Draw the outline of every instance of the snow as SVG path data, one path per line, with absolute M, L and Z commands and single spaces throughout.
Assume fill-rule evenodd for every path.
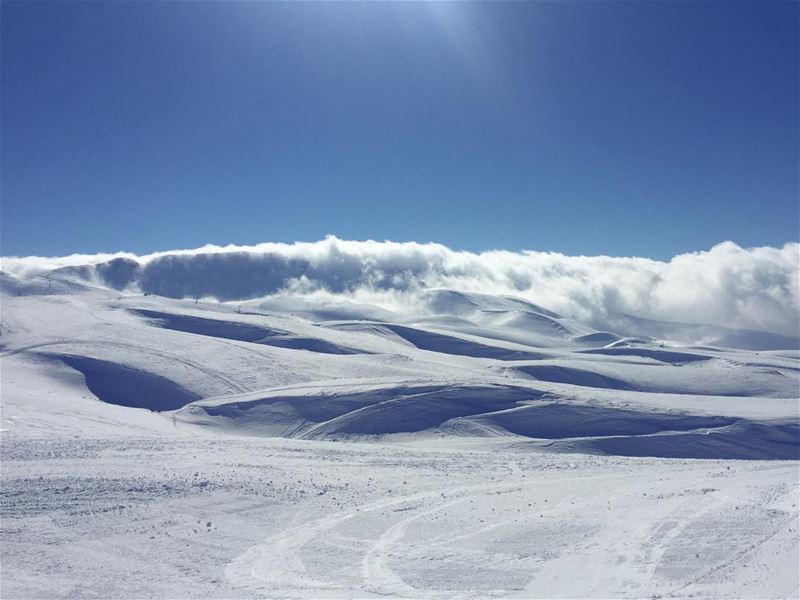
M 263 298 L 232 298 L 230 302 L 145 295 L 123 284 L 146 274 L 133 259 L 120 258 L 98 266 L 65 265 L 48 274 L 3 273 L 0 432 L 2 535 L 0 597 L 59 597 L 536 598 L 616 597 L 793 598 L 799 597 L 800 354 L 790 335 L 619 317 L 620 329 L 597 329 L 521 298 L 443 289 L 421 292 L 412 303 L 391 308 L 333 293 L 320 298 L 283 291 Z M 220 273 L 220 257 L 190 277 L 193 286 L 203 286 L 204 272 Z M 149 281 L 150 287 L 179 297 L 180 282 Z M 161 258 L 159 269 L 172 273 L 185 264 Z

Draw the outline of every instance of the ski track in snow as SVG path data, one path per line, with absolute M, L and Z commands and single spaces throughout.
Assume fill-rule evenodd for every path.
M 400 572 L 388 565 L 394 549 L 402 548 L 409 526 L 420 520 L 466 502 L 513 493 L 523 493 L 543 487 L 541 482 L 520 483 L 515 477 L 520 471 L 514 462 L 504 483 L 458 487 L 444 492 L 440 490 L 370 503 L 330 516 L 293 527 L 256 545 L 232 562 L 225 572 L 234 585 L 273 596 L 309 597 L 334 591 L 402 598 L 456 598 L 468 596 L 529 597 L 570 597 L 560 593 L 564 583 L 558 577 L 550 584 L 545 580 L 520 589 L 481 589 L 478 595 L 468 589 L 422 589 L 407 585 Z M 702 477 L 680 480 L 679 484 L 658 489 L 661 495 L 701 488 L 703 503 L 694 494 L 663 511 L 655 510 L 650 503 L 640 503 L 604 527 L 606 536 L 592 536 L 603 542 L 614 539 L 613 548 L 595 548 L 591 541 L 571 550 L 563 565 L 551 566 L 551 571 L 571 572 L 585 561 L 593 566 L 593 577 L 582 583 L 589 596 L 616 596 L 626 591 L 617 587 L 619 576 L 612 558 L 627 552 L 639 569 L 635 578 L 653 583 L 659 579 L 654 575 L 666 561 L 664 554 L 691 528 L 727 506 L 729 500 L 711 492 L 703 492 L 702 484 L 708 480 L 704 472 Z M 320 580 L 309 577 L 300 555 L 305 547 L 317 544 L 345 522 L 357 520 L 371 513 L 393 507 L 406 516 L 395 522 L 369 543 L 360 564 L 361 582 L 348 584 L 338 579 Z M 656 593 L 660 596 L 673 596 L 742 559 L 798 519 L 795 514 L 781 520 L 774 529 L 725 562 L 705 567 L 674 588 L 651 587 L 648 593 Z M 600 510 L 636 492 L 627 491 L 586 502 L 578 509 L 556 505 L 541 510 L 544 517 L 554 517 L 562 513 Z M 457 530 L 428 545 L 455 545 L 463 538 L 475 538 L 476 531 L 462 537 Z M 546 480 L 546 485 L 584 482 L 593 475 Z M 485 525 L 478 533 L 505 525 L 501 522 Z M 625 476 L 611 476 L 609 483 L 624 481 Z M 654 524 L 664 522 L 674 524 L 668 529 Z

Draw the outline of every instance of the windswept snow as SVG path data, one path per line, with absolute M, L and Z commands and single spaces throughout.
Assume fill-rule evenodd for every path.
M 174 298 L 214 298 L 224 301 L 239 301 L 277 295 L 270 303 L 297 305 L 297 295 L 311 295 L 317 308 L 306 306 L 305 310 L 327 310 L 320 302 L 331 294 L 350 297 L 357 304 L 374 304 L 449 314 L 469 314 L 476 307 L 483 313 L 492 308 L 529 308 L 546 318 L 554 312 L 588 322 L 599 329 L 629 336 L 673 337 L 685 344 L 751 346 L 753 350 L 796 347 L 800 320 L 800 244 L 793 242 L 779 247 L 743 248 L 732 242 L 723 242 L 706 251 L 678 255 L 665 262 L 642 258 L 567 256 L 552 252 L 487 251 L 478 254 L 454 250 L 433 242 L 428 244 L 341 240 L 331 236 L 319 242 L 286 244 L 266 243 L 253 246 L 211 246 L 137 256 L 129 254 L 57 257 L 6 257 L 0 285 L 7 291 L 47 289 L 53 290 L 100 285 L 120 291 L 136 291 Z M 515 296 L 510 304 L 498 296 Z M 353 304 L 342 308 L 352 315 Z
M 370 303 L 365 297 L 299 294 L 258 280 L 263 268 L 279 279 L 298 270 L 334 277 L 329 263 L 287 255 L 260 262 L 238 256 L 227 303 L 199 298 L 202 286 L 222 286 L 219 276 L 232 266 L 226 254 L 160 256 L 146 262 L 123 256 L 96 264 L 59 264 L 55 270 L 22 271 L 2 276 L 2 384 L 1 597 L 370 597 L 445 598 L 708 597 L 798 597 L 798 493 L 800 489 L 800 352 L 792 335 L 619 317 L 620 329 L 598 329 L 523 298 L 443 289 L 421 291 L 408 306 Z

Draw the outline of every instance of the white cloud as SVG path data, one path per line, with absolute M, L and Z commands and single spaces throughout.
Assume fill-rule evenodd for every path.
M 267 243 L 254 246 L 214 246 L 137 256 L 125 253 L 90 256 L 3 258 L 3 270 L 22 277 L 53 270 L 89 265 L 100 279 L 120 287 L 127 284 L 150 292 L 175 297 L 209 296 L 229 300 L 262 296 L 289 289 L 306 293 L 316 290 L 397 306 L 414 302 L 416 291 L 434 288 L 519 296 L 563 314 L 599 323 L 612 314 L 621 312 L 652 319 L 760 329 L 797 337 L 800 326 L 800 243 L 788 243 L 781 247 L 744 248 L 727 241 L 705 251 L 679 255 L 667 262 L 638 258 L 568 256 L 558 253 L 493 251 L 477 253 L 455 251 L 439 244 L 350 241 L 329 237 L 320 242 L 287 244 Z M 86 269 L 74 272 L 85 277 Z

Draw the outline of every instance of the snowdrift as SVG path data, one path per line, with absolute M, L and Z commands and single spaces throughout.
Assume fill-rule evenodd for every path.
M 660 457 L 748 459 L 798 459 L 800 358 L 790 337 L 729 330 L 726 339 L 743 339 L 741 346 L 770 346 L 769 350 L 681 344 L 668 336 L 686 329 L 628 317 L 621 331 L 600 329 L 521 298 L 443 289 L 419 292 L 408 305 L 389 308 L 345 295 L 294 293 L 284 288 L 288 277 L 322 277 L 330 291 L 342 290 L 366 276 L 347 256 L 336 272 L 300 257 L 221 253 L 158 256 L 143 262 L 126 257 L 89 265 L 65 265 L 44 273 L 2 274 L 3 410 L 24 414 L 5 435 L 32 435 L 45 426 L 68 430 L 82 420 L 102 422 L 105 427 L 171 427 L 192 434 L 297 438 L 307 440 L 359 440 L 388 444 L 430 440 L 503 444 L 520 450 Z M 704 336 L 722 331 L 717 326 L 692 326 Z M 371 285 L 388 285 L 386 279 L 373 279 Z M 207 295 L 236 302 L 199 299 Z M 244 302 L 239 299 L 273 293 Z

